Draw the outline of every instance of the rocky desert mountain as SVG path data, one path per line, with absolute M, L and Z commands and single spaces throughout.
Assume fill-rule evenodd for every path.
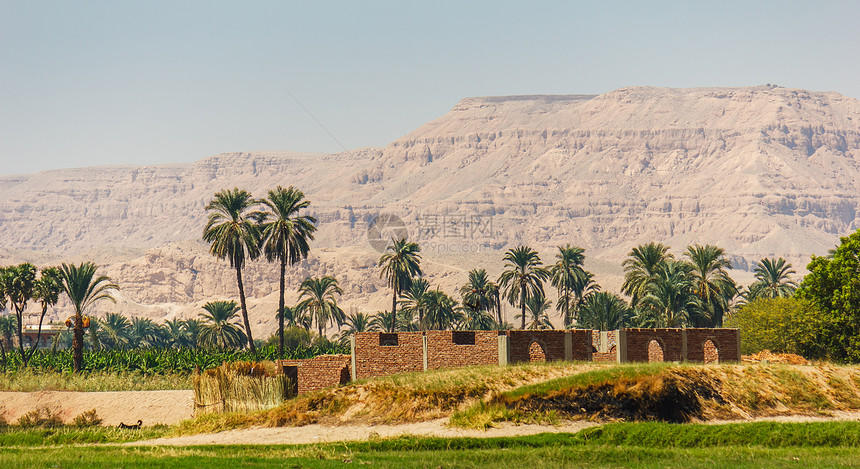
M 586 248 L 590 267 L 606 290 L 620 286 L 620 262 L 632 246 L 653 240 L 669 244 L 678 252 L 691 243 L 714 243 L 729 251 L 740 282 L 749 281 L 749 268 L 763 256 L 786 256 L 801 272 L 811 254 L 822 254 L 860 226 L 860 101 L 837 94 L 763 85 L 758 87 L 676 89 L 633 87 L 595 96 L 513 96 L 464 99 L 449 112 L 386 146 L 332 154 L 265 152 L 220 154 L 189 165 L 90 167 L 0 178 L 0 262 L 31 261 L 41 265 L 94 258 L 122 288 L 119 304 L 101 307 L 160 319 L 195 316 L 205 301 L 237 297 L 230 265 L 212 258 L 200 238 L 206 217 L 204 207 L 218 189 L 241 187 L 262 198 L 270 187 L 295 185 L 305 192 L 321 225 L 309 259 L 289 271 L 288 285 L 293 289 L 308 275 L 335 274 L 344 288 L 343 304 L 369 313 L 384 309 L 390 297 L 375 266 L 379 253 L 367 236 L 369 224 L 381 213 L 404 220 L 382 232 L 403 228 L 421 244 L 430 282 L 453 294 L 471 267 L 486 267 L 493 276 L 502 270 L 502 252 L 523 242 L 540 249 L 544 262 L 552 262 L 554 246 L 568 243 Z M 272 332 L 277 294 L 277 267 L 257 260 L 247 274 L 252 320 L 259 337 Z

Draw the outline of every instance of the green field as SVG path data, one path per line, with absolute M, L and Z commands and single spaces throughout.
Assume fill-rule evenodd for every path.
M 17 431 L 0 433 L 0 467 L 201 467 L 220 464 L 224 467 L 346 467 L 355 466 L 386 467 L 526 467 L 530 468 L 576 467 L 860 467 L 860 422 L 798 423 L 762 423 L 719 425 L 704 425 L 653 423 L 610 424 L 585 430 L 576 434 L 549 434 L 512 438 L 421 438 L 407 437 L 351 443 L 335 443 L 311 445 L 158 447 L 146 446 L 91 445 L 86 443 L 101 440 L 95 436 L 111 430 L 94 429 L 86 436 L 87 431 L 80 431 L 78 444 L 73 436 L 40 443 L 31 438 L 11 438 Z M 110 441 L 120 441 L 135 437 L 135 432 L 114 433 Z

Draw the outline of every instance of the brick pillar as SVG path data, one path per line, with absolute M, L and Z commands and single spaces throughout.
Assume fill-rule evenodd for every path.
M 422 335 L 422 348 L 423 366 L 423 370 L 426 372 L 428 369 L 428 339 L 426 335 Z
M 351 375 L 351 380 L 354 381 L 356 380 L 356 351 L 355 336 L 354 334 L 350 336 L 351 361 L 350 373 Z
M 564 338 L 564 347 L 565 361 L 573 361 L 573 352 L 572 333 L 570 330 L 566 330 Z
M 498 352 L 499 366 L 504 366 L 508 365 L 509 361 L 509 352 L 510 354 L 508 336 L 506 335 L 498 335 Z
M 680 358 L 682 362 L 688 361 L 687 357 L 688 353 L 688 349 L 687 334 L 686 328 L 681 330 L 682 345 L 681 356 Z
M 627 363 L 627 343 L 626 330 L 618 330 L 616 337 L 616 345 L 617 363 Z

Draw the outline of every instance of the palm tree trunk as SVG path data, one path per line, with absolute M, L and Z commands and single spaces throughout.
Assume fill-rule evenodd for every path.
M 41 332 L 44 318 L 46 314 L 47 308 L 47 303 L 42 305 L 42 310 L 37 331 L 37 335 L 35 343 L 35 346 L 31 347 L 30 353 L 28 355 L 25 360 L 22 355 L 22 361 L 25 368 L 29 360 L 34 355 L 35 351 L 38 347 L 41 337 Z
M 26 353 L 25 355 L 23 336 L 23 315 L 16 305 L 13 305 L 16 312 L 17 320 L 17 329 L 19 341 L 19 348 L 21 353 L 23 366 L 26 367 L 27 366 Z
M 398 294 L 397 289 L 394 289 L 394 293 L 392 301 L 392 314 L 391 318 L 390 331 L 388 332 L 394 332 L 395 330 L 396 316 L 396 308 L 397 292 Z
M 242 280 L 241 271 L 237 264 L 236 270 L 237 276 L 237 281 L 240 297 L 240 301 L 248 343 L 251 353 L 256 354 L 256 348 L 253 341 L 247 310 L 244 289 Z
M 279 334 L 279 357 L 284 359 L 284 326 L 285 318 L 284 320 L 285 297 L 285 276 L 286 258 L 282 256 L 281 260 L 280 273 L 279 298 L 279 326 L 278 330 Z
M 83 323 L 83 318 L 81 312 L 76 307 L 73 340 L 73 365 L 75 373 L 79 373 L 82 371 L 83 359 L 83 342 L 84 338 Z
M 526 330 L 526 318 L 525 287 L 521 285 L 521 293 L 520 298 L 521 308 L 521 312 L 522 324 L 521 329 Z

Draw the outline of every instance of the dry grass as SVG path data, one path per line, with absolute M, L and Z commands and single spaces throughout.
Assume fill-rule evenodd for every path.
M 553 424 L 566 419 L 586 419 L 599 421 L 636 420 L 680 421 L 743 418 L 784 415 L 826 415 L 833 411 L 860 411 L 860 367 L 832 365 L 802 366 L 778 364 L 731 365 L 665 364 L 601 364 L 584 363 L 554 363 L 500 367 L 488 366 L 398 375 L 361 381 L 300 396 L 267 411 L 205 415 L 185 423 L 177 429 L 179 434 L 209 432 L 248 426 L 298 426 L 316 423 L 331 425 L 352 424 L 391 424 L 424 421 L 448 417 L 455 426 L 485 428 L 501 421 Z
M 484 429 L 500 421 L 524 422 L 557 419 L 584 419 L 600 421 L 651 421 L 687 422 L 693 420 L 731 419 L 788 415 L 827 415 L 834 411 L 860 411 L 860 389 L 857 385 L 860 374 L 859 367 L 825 365 L 813 366 L 798 366 L 778 364 L 753 365 L 623 365 L 607 370 L 597 370 L 573 377 L 555 380 L 501 394 L 452 415 L 452 425 Z
M 234 362 L 223 364 L 216 368 L 210 369 L 194 377 L 195 413 L 250 412 L 278 407 L 287 397 L 287 383 L 284 375 L 278 373 L 273 362 Z

